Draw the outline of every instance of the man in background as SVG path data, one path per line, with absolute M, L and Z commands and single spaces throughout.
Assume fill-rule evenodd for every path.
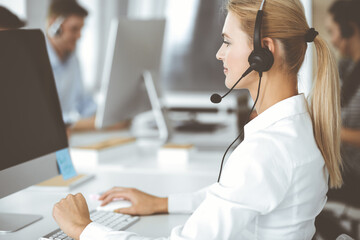
M 6 8 L 2 6 L 0 6 L 0 30 L 4 30 L 15 29 L 20 28 L 25 26 L 25 22 L 20 19 L 14 14 Z
M 326 21 L 326 27 L 329 33 L 332 44 L 341 55 L 339 70 L 341 81 L 341 115 L 342 119 L 341 142 L 341 153 L 343 160 L 343 168 L 342 175 L 344 183 L 341 189 L 330 189 L 328 193 L 328 200 L 339 202 L 347 206 L 360 208 L 360 190 L 359 186 L 360 178 L 360 17 L 359 13 L 360 9 L 360 0 L 338 0 L 333 3 L 329 9 Z M 358 239 L 357 228 L 350 232 L 346 231 L 340 224 L 340 219 L 336 218 L 333 214 L 325 210 L 319 216 L 317 220 L 318 228 L 326 239 L 334 239 L 342 233 L 347 233 L 352 237 Z
M 81 36 L 81 31 L 84 25 L 84 21 L 88 14 L 87 10 L 81 6 L 74 0 L 52 0 L 48 11 L 46 33 L 48 52 L 54 75 L 64 121 L 67 126 L 71 126 L 75 128 L 94 128 L 94 114 L 96 110 L 96 105 L 91 95 L 86 92 L 84 86 L 78 58 L 75 52 L 77 43 Z
M 331 41 L 333 45 L 339 52 L 343 60 L 339 67 L 342 85 L 341 88 L 341 101 L 342 129 L 341 133 L 342 147 L 342 154 L 344 165 L 343 177 L 344 179 L 344 185 L 342 189 L 329 192 L 329 198 L 342 199 L 350 204 L 355 204 L 360 206 L 360 189 L 358 186 L 360 179 L 360 17 L 359 13 L 360 9 L 360 1 L 356 0 L 338 0 L 329 8 L 329 15 L 326 24 L 328 30 L 331 37 Z

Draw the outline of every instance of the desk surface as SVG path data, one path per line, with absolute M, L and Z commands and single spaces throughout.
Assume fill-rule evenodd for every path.
M 76 169 L 80 172 L 90 172 L 95 173 L 95 178 L 73 189 L 70 193 L 74 194 L 80 192 L 84 195 L 87 200 L 90 210 L 95 209 L 98 203 L 90 198 L 91 194 L 102 192 L 114 186 L 134 187 L 151 194 L 159 196 L 166 196 L 171 193 L 195 191 L 201 188 L 209 185 L 215 182 L 217 178 L 218 170 L 223 151 L 200 151 L 195 154 L 186 166 L 182 168 L 175 168 L 160 166 L 156 161 L 156 153 L 150 145 L 143 148 L 136 158 L 109 161 L 104 164 L 100 164 L 96 169 L 96 171 L 87 169 Z M 4 235 L 0 235 L 0 240 L 11 240 L 36 239 L 56 229 L 57 225 L 52 216 L 52 211 L 53 205 L 68 194 L 68 192 L 57 192 L 49 190 L 36 190 L 29 188 L 4 198 L 0 199 L 0 212 L 39 214 L 43 216 L 43 219 L 14 233 Z M 151 237 L 168 236 L 174 226 L 184 223 L 189 215 L 156 215 L 152 216 L 141 217 L 140 221 L 135 224 L 128 229 L 141 235 Z M 81 142 L 87 144 L 96 141 L 107 139 L 114 136 L 124 136 L 123 132 L 109 132 L 105 133 L 91 133 L 90 136 L 84 133 L 73 136 L 70 142 L 72 144 Z
M 149 193 L 164 197 L 170 193 L 179 192 L 194 191 L 210 184 L 214 181 L 214 177 L 204 176 L 188 176 L 168 174 L 161 174 L 127 173 L 123 172 L 119 173 L 115 172 L 99 171 L 96 175 L 94 179 L 72 190 L 71 193 L 81 192 L 87 200 L 90 209 L 95 209 L 99 202 L 90 199 L 90 194 L 98 193 L 115 186 L 135 187 Z M 37 239 L 41 236 L 47 234 L 58 227 L 52 217 L 52 208 L 55 203 L 68 194 L 67 192 L 59 192 L 25 189 L 0 200 L 0 212 L 20 213 L 39 214 L 43 216 L 43 219 L 14 233 L 4 235 L 0 235 L 0 239 L 9 240 Z M 153 216 L 141 217 L 140 221 L 127 230 L 147 236 L 166 236 L 170 234 L 172 227 L 184 223 L 188 216 L 186 215 L 157 215 Z

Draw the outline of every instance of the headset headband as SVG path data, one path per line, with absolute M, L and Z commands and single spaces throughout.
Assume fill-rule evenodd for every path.
M 263 0 L 259 10 L 258 10 L 256 19 L 255 24 L 254 33 L 254 37 L 253 41 L 254 49 L 255 51 L 260 49 L 262 48 L 261 43 L 261 29 L 263 13 L 263 7 L 266 0 Z

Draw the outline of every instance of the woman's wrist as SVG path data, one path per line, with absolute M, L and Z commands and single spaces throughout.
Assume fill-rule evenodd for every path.
M 87 223 L 75 226 L 74 227 L 73 234 L 74 232 L 74 238 L 77 240 L 81 239 L 80 238 L 80 236 L 84 230 L 92 221 L 90 219 L 88 223 L 87 221 Z
M 157 202 L 156 205 L 156 213 L 168 213 L 168 198 L 166 197 L 164 198 L 157 198 L 156 201 Z

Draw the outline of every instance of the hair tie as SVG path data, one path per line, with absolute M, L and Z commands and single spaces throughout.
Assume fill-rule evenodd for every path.
M 309 42 L 313 42 L 315 38 L 318 34 L 318 32 L 313 28 L 311 28 L 306 32 L 305 37 L 305 41 L 309 43 Z

